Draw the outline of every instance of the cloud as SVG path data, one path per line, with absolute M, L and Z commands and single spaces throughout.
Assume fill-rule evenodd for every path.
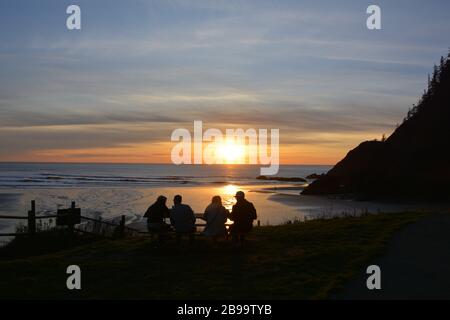
M 165 143 L 172 129 L 191 126 L 194 120 L 203 120 L 208 127 L 253 127 L 278 128 L 284 133 L 283 142 L 291 147 L 312 144 L 322 147 L 321 152 L 339 147 L 346 148 L 358 139 L 365 139 L 387 133 L 400 121 L 410 105 L 416 101 L 426 84 L 426 76 L 448 45 L 445 32 L 450 26 L 444 14 L 449 8 L 448 2 L 434 1 L 432 5 L 416 1 L 407 2 L 413 10 L 405 11 L 404 4 L 382 1 L 384 28 L 378 33 L 365 30 L 365 8 L 359 1 L 334 2 L 296 1 L 133 1 L 124 6 L 122 1 L 109 1 L 107 11 L 104 2 L 81 1 L 85 21 L 82 32 L 70 33 L 53 25 L 60 23 L 57 12 L 62 6 L 51 1 L 41 1 L 36 16 L 17 10 L 25 2 L 20 1 L 0 5 L 0 12 L 11 12 L 0 24 L 0 69 L 0 148 L 12 154 L 22 154 L 27 151 L 79 150 L 79 158 L 89 158 L 95 148 L 122 148 L 127 145 Z M 25 25 L 15 23 L 17 19 L 29 22 Z M 422 21 L 417 25 L 409 22 Z

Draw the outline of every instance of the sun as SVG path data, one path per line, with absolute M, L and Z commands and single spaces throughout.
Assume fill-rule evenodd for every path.
M 219 146 L 218 149 L 218 153 L 219 157 L 223 160 L 223 163 L 232 164 L 243 163 L 245 154 L 245 148 L 241 145 L 236 144 L 232 141 L 226 141 L 226 142 Z

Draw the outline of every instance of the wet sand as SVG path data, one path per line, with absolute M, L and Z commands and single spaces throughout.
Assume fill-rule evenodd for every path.
M 387 213 L 407 211 L 430 211 L 435 212 L 448 210 L 450 203 L 439 203 L 408 201 L 359 201 L 348 199 L 341 199 L 333 197 L 322 196 L 300 195 L 281 193 L 269 195 L 268 200 L 276 201 L 286 205 L 295 207 L 299 210 L 303 212 L 303 214 L 309 218 L 314 218 L 341 215 L 349 215 L 367 213 L 378 213 L 380 212 Z
M 82 210 L 82 214 L 91 217 L 101 217 L 106 220 L 115 221 L 122 215 L 126 215 L 126 224 L 137 226 L 144 224 L 142 216 L 146 209 L 161 194 L 167 196 L 169 208 L 172 203 L 172 198 L 177 194 L 183 195 L 184 202 L 190 205 L 196 213 L 202 213 L 214 195 L 220 195 L 225 206 L 230 210 L 235 201 L 234 195 L 239 189 L 247 193 L 247 198 L 257 207 L 258 217 L 262 225 L 272 225 L 283 224 L 290 220 L 297 220 L 302 221 L 306 218 L 310 219 L 348 214 L 374 213 L 381 212 L 396 212 L 410 210 L 436 211 L 445 206 L 427 203 L 391 203 L 345 200 L 319 196 L 304 196 L 299 194 L 303 186 L 297 184 L 253 185 L 211 184 L 212 185 L 165 187 L 129 188 L 44 188 L 22 189 L 0 189 L 0 214 L 17 215 L 25 215 L 30 208 L 31 199 L 36 201 L 37 215 L 55 214 L 58 208 L 68 208 L 73 200 Z M 0 219 L 0 232 L 14 231 L 15 221 Z
M 270 224 L 274 225 L 281 224 L 293 219 L 304 219 L 303 211 L 279 201 L 272 201 L 268 199 L 272 193 L 254 192 L 262 187 L 258 185 L 248 185 L 242 186 L 227 184 L 214 184 L 202 186 L 158 187 L 136 188 L 45 188 L 23 189 L 0 189 L 0 214 L 17 215 L 26 215 L 30 207 L 31 200 L 36 200 L 37 215 L 55 214 L 57 209 L 69 207 L 72 201 L 76 202 L 77 207 L 82 208 L 82 214 L 91 217 L 101 217 L 106 220 L 117 220 L 121 215 L 125 215 L 127 224 L 134 225 L 143 223 L 142 216 L 149 205 L 153 203 L 159 195 L 165 195 L 168 199 L 168 206 L 172 206 L 172 199 L 177 194 L 181 194 L 185 203 L 189 204 L 196 213 L 202 213 L 214 195 L 220 195 L 225 206 L 230 210 L 235 201 L 234 194 L 239 190 L 246 192 L 248 200 L 254 203 L 258 211 L 258 218 L 262 225 Z M 5 228 L 11 229 L 13 221 L 0 219 L 4 223 L 0 232 L 5 232 Z
M 6 214 L 10 215 L 13 211 L 14 212 L 17 207 L 20 200 L 22 194 L 19 192 L 9 191 L 11 192 L 0 193 L 0 215 L 3 214 L 7 215 Z M 10 226 L 11 224 L 11 220 L 8 220 L 0 219 L 0 230 L 4 229 Z

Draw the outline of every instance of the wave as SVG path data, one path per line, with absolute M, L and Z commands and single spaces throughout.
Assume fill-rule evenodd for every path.
M 0 164 L 0 187 L 7 188 L 34 188 L 99 187 L 133 187 L 182 185 L 223 184 L 231 183 L 240 184 L 272 184 L 277 182 L 271 181 L 266 182 L 255 179 L 259 174 L 260 168 L 255 166 L 229 167 L 223 166 L 219 167 L 195 166 L 184 167 L 164 165 L 122 165 L 124 166 L 85 164 L 30 164 L 16 163 L 14 164 Z M 314 172 L 319 173 L 326 171 L 327 167 L 297 166 L 280 166 L 280 176 L 305 176 Z

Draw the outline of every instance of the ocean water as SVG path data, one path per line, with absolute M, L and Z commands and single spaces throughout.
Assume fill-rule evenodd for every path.
M 0 163 L 0 188 L 73 188 L 104 187 L 145 187 L 191 185 L 199 185 L 225 183 L 247 184 L 262 183 L 262 181 L 254 179 L 260 175 L 260 166 L 252 165 L 189 165 L 157 164 L 74 164 L 40 163 Z M 330 169 L 330 166 L 311 165 L 282 165 L 277 176 L 286 177 L 304 177 L 313 173 L 323 173 Z M 267 183 L 274 184 L 273 180 Z
M 258 210 L 258 218 L 262 225 L 275 225 L 285 223 L 290 220 L 320 217 L 326 215 L 338 215 L 343 213 L 378 212 L 396 212 L 414 209 L 423 209 L 430 205 L 383 203 L 342 200 L 332 197 L 304 196 L 299 194 L 306 184 L 299 182 L 282 182 L 255 179 L 260 173 L 259 166 L 240 165 L 200 166 L 185 166 L 146 164 L 78 164 L 33 163 L 0 163 L 0 215 L 9 215 L 24 216 L 30 208 L 30 202 L 35 199 L 37 215 L 54 215 L 57 209 L 69 207 L 73 200 L 81 210 L 83 215 L 116 222 L 124 215 L 128 225 L 145 229 L 144 211 L 161 195 L 167 196 L 169 208 L 175 194 L 182 194 L 184 202 L 190 205 L 196 213 L 202 213 L 215 195 L 221 195 L 224 206 L 230 210 L 235 201 L 234 194 L 241 189 Z M 329 170 L 331 166 L 288 165 L 281 166 L 277 177 L 304 177 L 313 173 L 323 173 Z M 17 220 L 0 219 L 0 233 L 14 232 L 17 225 Z
M 29 211 L 31 201 L 35 199 L 37 215 L 53 215 L 57 209 L 69 207 L 73 200 L 81 208 L 83 215 L 115 221 L 122 215 L 126 216 L 127 224 L 145 226 L 142 216 L 146 209 L 160 195 L 165 195 L 168 199 L 168 206 L 171 206 L 174 195 L 183 194 L 184 202 L 190 205 L 196 213 L 201 213 L 210 202 L 213 195 L 220 195 L 225 206 L 230 210 L 235 201 L 234 195 L 238 189 L 245 191 L 249 200 L 253 202 L 257 208 L 259 218 L 262 224 L 279 224 L 291 219 L 300 219 L 305 216 L 305 211 L 293 206 L 270 200 L 271 195 L 282 192 L 298 196 L 304 184 L 257 180 L 261 167 L 246 165 L 180 166 L 167 164 L 81 164 L 32 163 L 0 163 L 0 214 L 23 216 Z M 278 176 L 289 177 L 304 177 L 312 173 L 324 173 L 331 167 L 325 166 L 281 166 Z M 0 232 L 13 232 L 17 221 L 0 219 Z

